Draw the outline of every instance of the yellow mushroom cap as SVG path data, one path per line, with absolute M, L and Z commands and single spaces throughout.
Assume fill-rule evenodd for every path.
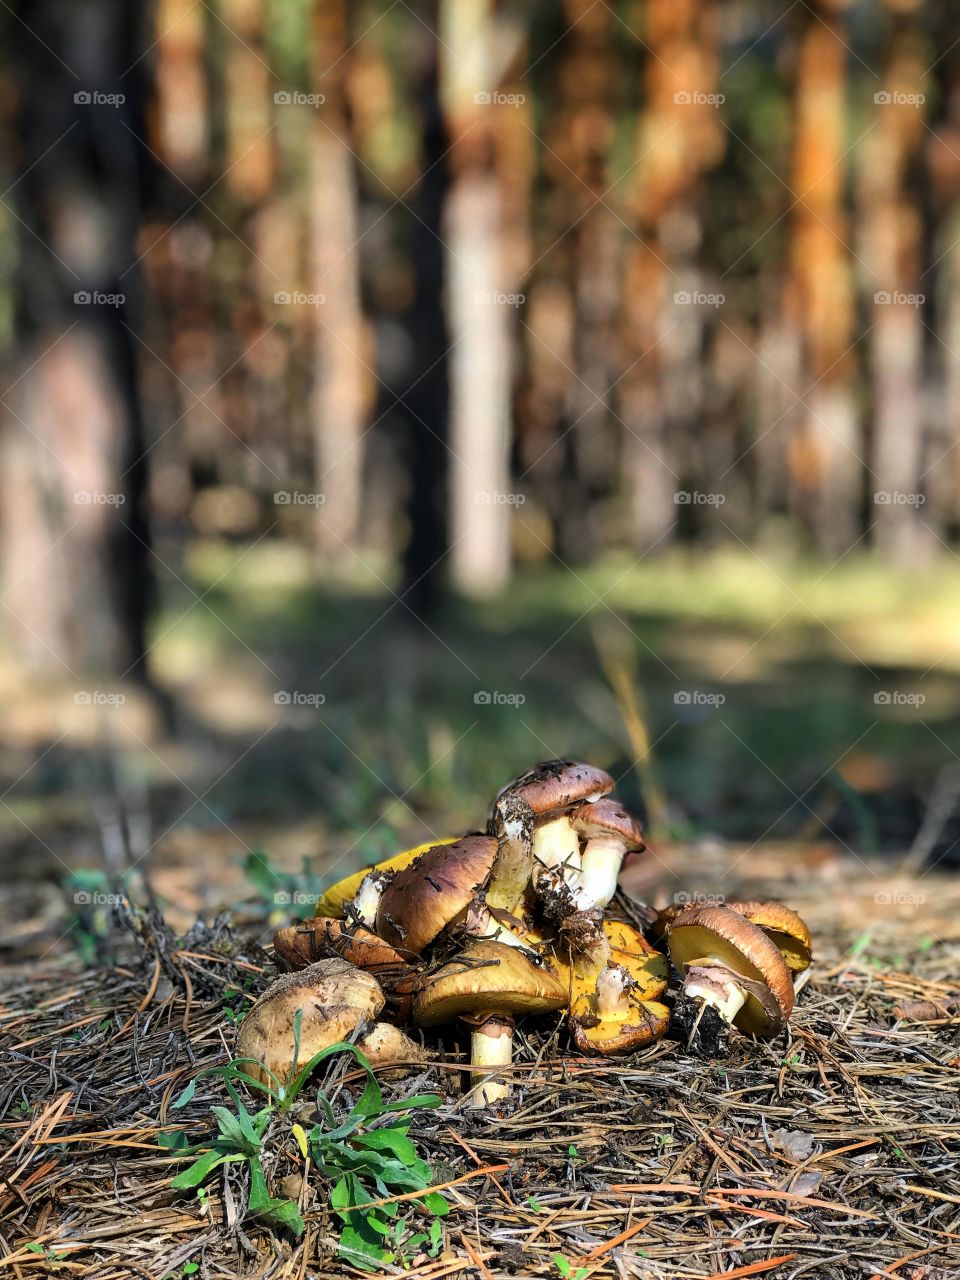
M 571 1003 L 571 1032 L 575 1043 L 582 1052 L 608 1054 L 626 1052 L 652 1042 L 664 1034 L 669 1024 L 669 1009 L 658 1000 L 668 985 L 668 964 L 665 956 L 655 950 L 632 925 L 620 921 L 605 920 L 602 927 L 611 949 L 610 963 L 624 969 L 633 985 L 622 1013 L 600 1017 L 595 978 L 577 978 L 573 970 L 564 965 L 563 973 L 569 984 Z
M 422 987 L 414 1000 L 414 1021 L 423 1026 L 439 1024 L 461 1015 L 508 1014 L 540 1014 L 559 1010 L 567 1006 L 568 996 L 564 984 L 552 969 L 535 964 L 516 948 L 494 941 L 480 941 L 467 948 L 462 954 L 423 979 Z
M 748 987 L 744 988 L 746 1000 L 734 1019 L 735 1026 L 753 1034 L 770 1037 L 780 1030 L 793 1011 L 794 991 L 790 972 L 777 946 L 762 930 L 728 907 L 718 906 L 692 906 L 683 911 L 671 924 L 668 931 L 668 943 L 671 959 L 683 975 L 692 964 L 713 960 L 741 977 L 766 989 L 768 997 L 764 998 Z
M 334 958 L 321 961 L 302 970 L 282 975 L 258 998 L 241 1023 L 237 1046 L 237 1057 L 255 1059 L 283 1082 L 290 1076 L 294 1061 L 294 1020 L 298 1010 L 302 1010 L 297 1068 L 302 1067 L 317 1053 L 333 1044 L 348 1038 L 361 1022 L 374 1022 L 384 1005 L 384 994 L 373 976 L 360 971 L 343 959 Z M 243 1068 L 251 1075 L 265 1084 L 270 1083 L 269 1075 L 248 1062 Z
M 453 843 L 458 837 L 450 837 L 439 840 L 434 840 L 396 854 L 372 866 L 368 866 L 344 878 L 328 888 L 318 901 L 315 912 L 317 916 L 334 918 L 343 916 L 346 903 L 352 901 L 365 877 L 372 871 L 392 871 L 399 870 L 407 866 L 423 853 L 437 845 Z
M 778 947 L 789 969 L 794 972 L 802 972 L 810 965 L 812 957 L 812 940 L 808 926 L 798 914 L 784 904 L 776 901 L 753 901 L 727 902 L 727 906 L 763 930 Z

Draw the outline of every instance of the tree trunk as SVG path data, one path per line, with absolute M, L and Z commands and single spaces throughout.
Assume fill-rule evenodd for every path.
M 450 168 L 453 175 L 442 232 L 447 249 L 447 296 L 450 344 L 450 513 L 452 581 L 459 590 L 474 595 L 492 594 L 506 583 L 510 569 L 511 500 L 509 470 L 511 427 L 511 329 L 515 313 L 507 298 L 516 294 L 505 274 L 501 243 L 503 229 L 502 198 L 494 154 L 494 113 L 511 109 L 494 101 L 500 82 L 494 58 L 494 6 L 491 0 L 443 0 L 440 27 L 441 91 L 451 141 Z
M 360 295 L 358 177 L 351 142 L 346 80 L 349 74 L 351 41 L 347 0 L 317 5 L 314 92 L 323 94 L 326 102 L 316 110 L 311 161 L 310 198 L 311 208 L 310 231 L 313 259 L 311 292 L 316 306 L 315 373 L 313 409 L 317 488 L 324 499 L 318 509 L 318 539 L 323 556 L 348 565 L 360 528 L 364 458 L 364 435 L 372 399 L 369 369 L 373 358 Z
M 16 297 L 21 376 L 7 400 L 14 417 L 6 426 L 2 467 L 6 604 L 15 640 L 23 653 L 62 674 L 145 675 L 144 631 L 151 577 L 142 499 L 146 471 L 135 340 L 130 331 L 139 328 L 137 235 L 151 160 L 144 144 L 145 54 L 150 14 L 119 0 L 94 0 L 81 6 L 66 0 L 35 0 L 11 27 L 14 67 L 20 79 L 20 175 L 14 192 L 20 224 L 20 250 Z

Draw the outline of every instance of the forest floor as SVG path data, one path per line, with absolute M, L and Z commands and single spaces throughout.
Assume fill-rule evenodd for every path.
M 781 897 L 810 919 L 817 959 L 787 1034 L 767 1046 L 738 1041 L 721 1061 L 702 1060 L 672 1039 L 617 1063 L 571 1055 L 561 1019 L 528 1028 L 520 1039 L 515 1097 L 502 1113 L 478 1114 L 460 1106 L 457 1039 L 416 1078 L 386 1082 L 388 1099 L 432 1087 L 445 1102 L 415 1119 L 410 1132 L 449 1191 L 441 1248 L 381 1268 L 381 1274 L 577 1277 L 699 1280 L 719 1274 L 944 1280 L 960 1275 L 960 875 L 951 870 L 960 841 L 960 565 L 907 573 L 854 557 L 836 566 L 711 553 L 602 565 L 580 574 L 524 569 L 507 597 L 485 604 L 449 603 L 425 631 L 393 596 L 388 569 L 317 588 L 311 567 L 294 551 L 212 544 L 194 549 L 165 593 L 152 651 L 156 676 L 173 699 L 173 733 L 149 698 L 125 686 L 122 701 L 0 665 L 6 726 L 0 754 L 0 1046 L 8 1068 L 0 1094 L 0 1276 L 329 1278 L 345 1273 L 325 1182 L 309 1178 L 301 1196 L 306 1232 L 301 1243 L 240 1219 L 248 1187 L 237 1170 L 200 1198 L 170 1188 L 179 1164 L 157 1146 L 157 1134 L 186 1125 L 190 1139 L 207 1137 L 225 1090 L 209 1078 L 180 1112 L 171 1102 L 199 1069 L 230 1059 L 238 1016 L 275 973 L 269 938 L 293 914 L 307 915 L 324 882 L 405 846 L 482 826 L 491 794 L 514 772 L 550 755 L 586 758 L 612 770 L 623 800 L 651 815 L 650 849 L 627 873 L 631 894 L 660 906 L 685 894 Z M 270 1189 L 298 1170 L 296 1144 L 282 1125 L 269 1130 Z M 129 912 L 154 894 L 166 925 Z
M 382 1086 L 388 1102 L 433 1089 L 443 1098 L 438 1109 L 416 1112 L 410 1131 L 450 1206 L 439 1239 L 376 1268 L 381 1275 L 493 1277 L 509 1276 L 684 1280 L 768 1274 L 782 1280 L 804 1275 L 840 1280 L 953 1280 L 960 1272 L 960 878 L 934 871 L 921 882 L 891 873 L 888 864 L 824 858 L 820 847 L 758 848 L 738 862 L 719 847 L 673 850 L 679 884 L 728 884 L 730 892 L 782 895 L 810 920 L 817 959 L 786 1034 L 767 1044 L 736 1038 L 722 1057 L 701 1058 L 672 1038 L 618 1061 L 585 1059 L 568 1048 L 562 1017 L 526 1025 L 518 1039 L 514 1097 L 496 1111 L 478 1112 L 460 1106 L 464 1044 L 454 1035 L 427 1039 L 436 1060 Z M 171 1103 L 200 1070 L 231 1058 L 238 1015 L 276 973 L 262 925 L 240 916 L 228 928 L 199 926 L 182 941 L 142 919 L 111 966 L 79 966 L 73 956 L 6 970 L 0 992 L 0 1029 L 8 1068 L 0 1095 L 0 1273 L 108 1280 L 173 1277 L 336 1277 L 360 1274 L 337 1255 L 341 1224 L 329 1208 L 330 1181 L 305 1170 L 287 1118 L 271 1125 L 262 1156 L 272 1194 L 289 1194 L 291 1174 L 306 1228 L 300 1240 L 242 1217 L 249 1184 L 237 1165 L 209 1179 L 202 1194 L 171 1189 L 171 1178 L 186 1165 L 158 1147 L 158 1134 L 180 1129 L 195 1143 L 213 1133 L 212 1106 L 231 1103 L 219 1078 L 203 1079 L 189 1105 L 174 1110 Z M 362 1081 L 342 1061 L 323 1079 L 340 1115 Z M 430 1227 L 415 1198 L 398 1202 L 401 1240 Z M 634 892 L 650 877 L 641 858 L 628 876 Z M 309 1129 L 312 1106 L 296 1114 Z

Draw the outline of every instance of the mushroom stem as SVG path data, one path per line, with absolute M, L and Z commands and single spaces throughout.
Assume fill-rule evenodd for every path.
M 536 829 L 533 839 L 533 871 L 532 876 L 535 889 L 539 889 L 540 882 L 545 879 L 552 887 L 555 877 L 544 874 L 556 870 L 572 891 L 579 889 L 581 863 L 579 837 L 566 815 L 543 824 Z
M 496 908 L 511 911 L 517 906 L 530 880 L 533 867 L 533 811 L 523 798 L 511 790 L 497 798 L 493 815 L 493 833 L 498 841 L 498 854 L 492 870 L 486 896 L 489 903 Z
M 731 971 L 724 966 L 719 966 L 706 959 L 690 966 L 683 987 L 684 994 L 716 1009 L 722 1021 L 732 1024 L 746 1001 L 746 992 L 736 981 Z
M 602 971 L 596 982 L 597 1012 L 601 1019 L 627 1015 L 630 1008 L 629 993 L 636 984 L 624 966 L 609 963 Z
M 485 905 L 475 904 L 468 909 L 463 925 L 464 931 L 472 937 L 490 939 L 528 952 L 532 949 L 519 937 L 504 925 L 499 922 Z
M 348 913 L 352 915 L 367 928 L 375 930 L 378 911 L 382 895 L 391 878 L 391 873 L 374 869 L 364 877 L 352 901 Z
M 624 838 L 611 834 L 594 837 L 589 840 L 582 855 L 582 868 L 581 885 L 576 901 L 579 909 L 602 908 L 609 904 L 616 891 L 619 873 L 627 847 Z
M 498 1068 L 511 1065 L 514 1021 L 507 1014 L 498 1014 L 490 1017 L 473 1029 L 471 1037 L 471 1068 L 474 1073 L 481 1071 L 490 1073 L 470 1091 L 467 1101 L 471 1107 L 481 1108 L 509 1097 L 509 1084 L 491 1074 Z

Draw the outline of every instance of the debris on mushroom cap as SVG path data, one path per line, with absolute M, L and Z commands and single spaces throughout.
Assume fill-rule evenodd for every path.
M 275 952 L 291 969 L 298 970 L 325 958 L 339 957 L 374 976 L 386 995 L 391 1017 L 401 1023 L 409 1017 L 417 971 L 406 956 L 364 926 L 337 919 L 317 917 L 276 932 L 273 941 Z
M 438 845 L 455 842 L 456 836 L 439 840 L 434 840 L 391 856 L 372 867 L 366 867 L 345 877 L 327 889 L 318 901 L 315 912 L 317 916 L 334 918 L 343 916 L 345 904 L 353 899 L 365 877 L 372 871 L 395 871 L 407 866 L 427 850 Z
M 728 908 L 719 906 L 694 906 L 686 909 L 673 921 L 668 931 L 668 943 L 671 959 L 684 977 L 684 991 L 688 994 L 701 994 L 708 999 L 713 985 L 718 984 L 727 993 L 720 1001 L 729 1000 L 727 1020 L 742 1030 L 761 1036 L 771 1036 L 779 1031 L 789 1017 L 794 1005 L 794 991 L 790 973 L 778 948 L 762 930 Z
M 789 969 L 798 974 L 810 966 L 812 958 L 812 939 L 807 925 L 799 915 L 784 904 L 776 901 L 753 901 L 727 902 L 727 907 L 761 928 L 778 947 Z
M 420 989 L 414 999 L 414 1020 L 421 1026 L 435 1025 L 464 1014 L 478 1015 L 489 1013 L 539 1014 L 559 1010 L 567 1005 L 568 997 L 565 985 L 554 969 L 545 965 L 536 965 L 521 952 L 502 943 L 484 940 L 473 944 L 457 957 L 422 979 Z
M 571 761 L 554 760 L 541 762 L 503 787 L 497 797 L 497 802 L 509 793 L 519 794 L 533 812 L 538 815 L 569 807 L 579 802 L 599 798 L 613 789 L 615 781 L 605 771 L 589 764 Z
M 569 984 L 571 1013 L 570 1024 L 574 1043 L 584 1052 L 607 1054 L 623 1052 L 646 1045 L 663 1035 L 669 1023 L 669 1010 L 658 1000 L 667 987 L 668 971 L 666 958 L 649 945 L 640 933 L 626 922 L 603 921 L 603 932 L 610 948 L 610 961 L 597 978 L 578 978 L 573 967 L 565 966 L 560 971 Z
M 324 1048 L 348 1038 L 360 1024 L 374 1021 L 384 1007 L 384 995 L 375 978 L 339 958 L 330 958 L 296 972 L 284 974 L 263 993 L 251 1008 L 241 1024 L 237 1045 L 238 1057 L 256 1060 L 263 1068 L 252 1063 L 244 1064 L 244 1070 L 264 1084 L 272 1083 L 269 1073 L 286 1083 L 294 1066 L 294 1021 L 298 1010 L 302 1010 L 297 1065 L 298 1069 Z
M 377 919 L 377 934 L 409 955 L 419 955 L 444 928 L 469 908 L 475 896 L 487 880 L 497 854 L 497 841 L 490 836 L 475 835 L 463 837 L 454 843 L 430 848 L 406 868 L 398 872 L 382 894 Z

